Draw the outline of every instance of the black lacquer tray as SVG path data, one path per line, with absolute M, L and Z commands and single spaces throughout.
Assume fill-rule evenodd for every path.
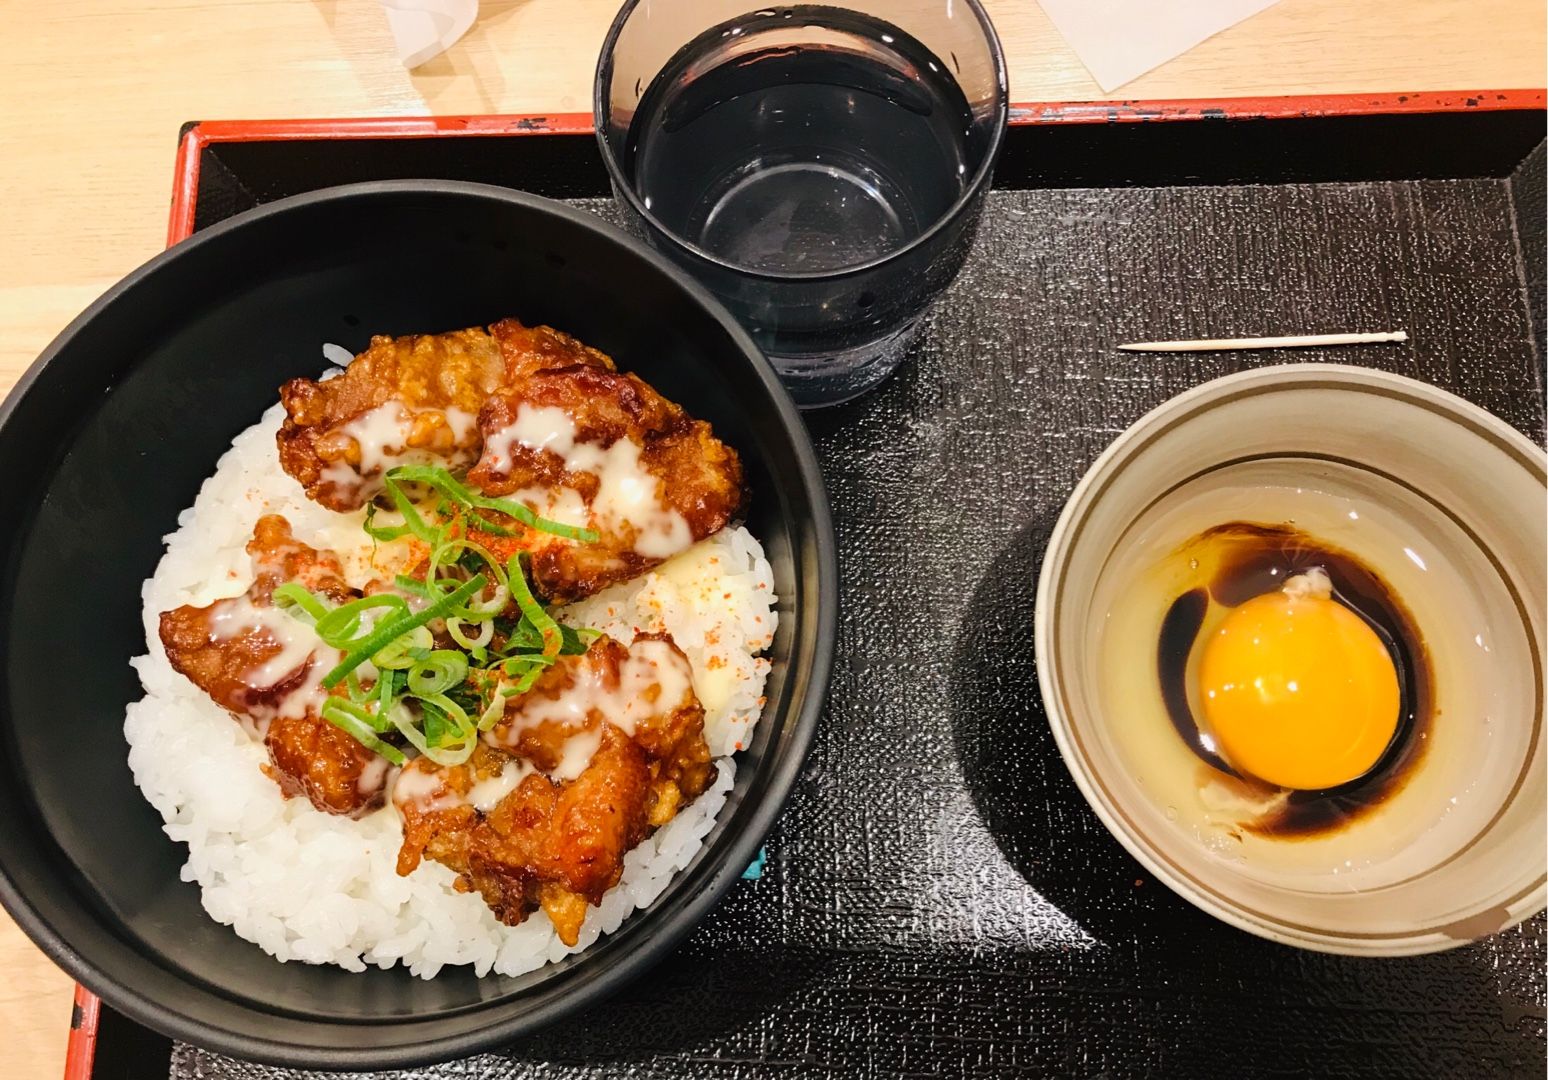
M 404 1075 L 507 1078 L 1160 1076 L 1192 1077 L 1542 1076 L 1545 1037 L 1544 916 L 1477 945 L 1442 954 L 1376 962 L 1293 951 L 1218 924 L 1148 878 L 1087 809 L 1058 756 L 1038 698 L 1031 637 L 1035 575 L 1050 528 L 1083 470 L 1125 426 L 1178 391 L 1247 366 L 1322 359 L 1383 367 L 1454 390 L 1543 441 L 1544 166 L 1542 94 L 1020 107 L 972 257 L 899 375 L 860 402 L 808 416 L 834 504 L 844 589 L 834 686 L 813 753 L 768 846 L 762 879 L 740 882 L 680 951 L 635 985 L 586 1015 L 501 1052 Z M 275 197 L 353 180 L 427 175 L 494 182 L 569 199 L 611 219 L 604 174 L 584 118 L 508 118 L 192 125 L 184 130 L 173 238 Z M 234 1061 L 162 1039 L 102 1009 L 93 1077 L 275 1078 L 299 1075 Z M 1112 348 L 1132 340 L 1407 329 L 1406 347 L 1135 357 Z

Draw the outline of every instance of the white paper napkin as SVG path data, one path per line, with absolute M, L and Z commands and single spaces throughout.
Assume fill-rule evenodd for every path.
M 413 68 L 440 54 L 462 37 L 476 19 L 479 7 L 478 0 L 381 0 L 400 60 L 406 68 Z
M 1045 12 L 1104 91 L 1109 92 L 1152 69 L 1176 57 L 1218 33 L 1273 5 L 1279 0 L 1039 0 Z

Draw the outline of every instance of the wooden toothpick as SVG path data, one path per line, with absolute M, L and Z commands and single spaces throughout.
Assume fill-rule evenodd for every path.
M 1408 341 L 1407 332 L 1400 330 L 1391 332 L 1330 334 L 1269 337 L 1142 342 L 1117 345 L 1119 350 L 1142 352 L 1193 352 L 1345 345 Z

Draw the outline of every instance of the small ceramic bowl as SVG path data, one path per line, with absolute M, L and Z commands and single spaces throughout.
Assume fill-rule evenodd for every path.
M 1161 881 L 1204 910 L 1251 933 L 1307 949 L 1361 955 L 1404 955 L 1445 949 L 1514 925 L 1545 905 L 1544 677 L 1548 584 L 1548 465 L 1543 450 L 1480 408 L 1426 384 L 1364 368 L 1310 364 L 1260 369 L 1210 382 L 1171 400 L 1133 425 L 1096 461 L 1074 492 L 1050 539 L 1037 591 L 1036 648 L 1041 689 L 1055 738 L 1080 790 L 1116 838 Z M 1427 653 L 1434 694 L 1426 744 L 1411 777 L 1387 800 L 1329 836 L 1296 839 L 1244 835 L 1200 778 L 1201 768 L 1160 707 L 1155 636 L 1166 604 L 1146 604 L 1143 564 L 1215 524 L 1227 513 L 1237 520 L 1288 522 L 1357 556 L 1381 575 L 1412 615 Z

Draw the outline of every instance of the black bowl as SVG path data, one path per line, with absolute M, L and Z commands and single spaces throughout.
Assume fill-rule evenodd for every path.
M 648 249 L 583 212 L 501 187 L 411 180 L 334 188 L 278 202 L 221 223 L 157 257 L 108 292 L 63 332 L 0 407 L 0 469 L 9 487 L 0 576 L 0 729 L 6 742 L 0 772 L 0 901 L 55 961 L 120 1012 L 177 1038 L 262 1062 L 328 1068 L 399 1067 L 471 1053 L 546 1025 L 603 996 L 671 950 L 751 861 L 800 769 L 820 711 L 830 668 L 838 590 L 832 529 L 818 466 L 799 415 L 754 343 L 703 289 Z M 256 421 L 284 379 L 320 371 L 323 341 L 362 349 L 370 333 L 435 332 L 510 316 L 560 327 L 607 352 L 714 426 L 745 458 L 752 495 L 749 527 L 766 545 L 781 602 L 766 709 L 751 746 L 739 756 L 736 785 L 702 852 L 653 905 L 576 957 L 516 979 L 449 969 L 428 982 L 399 969 L 361 973 L 276 961 L 203 913 L 197 887 L 178 879 L 186 848 L 170 840 L 131 780 L 122 728 L 125 705 L 141 695 L 128 659 L 146 650 L 139 594 L 178 518 L 235 434 Z

